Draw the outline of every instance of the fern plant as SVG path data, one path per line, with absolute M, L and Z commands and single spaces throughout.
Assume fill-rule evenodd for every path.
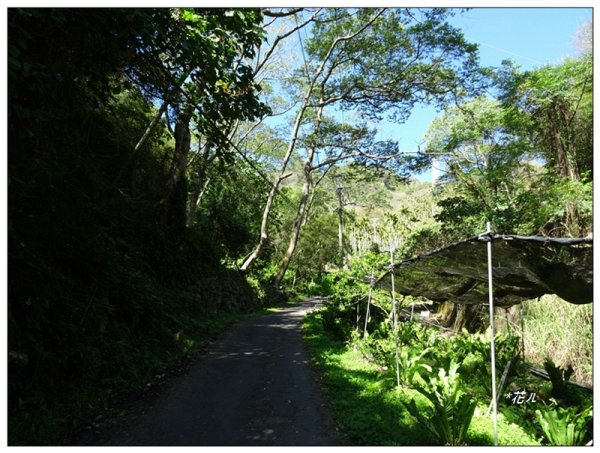
M 431 352 L 432 348 L 427 348 L 418 353 L 414 354 L 412 352 L 408 347 L 402 347 L 398 353 L 398 359 L 400 374 L 400 380 L 405 383 L 410 383 L 419 371 L 424 370 L 432 373 L 432 368 L 424 362 L 424 357 Z
M 536 410 L 536 414 L 539 422 L 546 437 L 551 445 L 560 446 L 572 446 L 583 445 L 588 431 L 588 424 L 592 417 L 592 405 L 578 414 L 576 407 L 559 408 L 555 409 L 550 408 L 546 408 L 542 410 Z
M 460 375 L 457 371 L 459 366 L 456 362 L 451 362 L 448 373 L 444 368 L 440 369 L 436 377 L 431 377 L 427 383 L 422 379 L 415 379 L 414 388 L 428 399 L 431 405 L 425 413 L 418 409 L 414 399 L 407 403 L 402 402 L 412 416 L 416 418 L 432 435 L 436 442 L 442 445 L 463 445 L 476 407 L 476 401 L 461 389 Z

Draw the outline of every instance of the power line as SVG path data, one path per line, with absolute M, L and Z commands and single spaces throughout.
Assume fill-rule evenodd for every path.
M 516 53 L 490 44 L 485 43 L 479 40 L 470 40 L 479 44 L 492 49 L 511 55 L 520 58 L 525 59 L 530 61 L 541 65 L 546 64 L 543 62 L 535 59 L 522 55 Z
M 305 52 L 304 47 L 303 41 L 301 35 L 301 29 L 299 28 L 298 31 L 298 37 L 300 44 L 301 51 L 303 59 L 305 72 L 307 80 L 310 84 L 310 77 L 309 72 L 308 65 Z M 294 15 L 297 27 L 299 27 L 298 22 L 298 20 L 297 15 Z

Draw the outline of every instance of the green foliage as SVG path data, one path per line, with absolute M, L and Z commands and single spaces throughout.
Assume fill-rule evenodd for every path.
M 397 388 L 395 376 L 391 377 L 389 371 L 382 371 L 380 364 L 371 360 L 365 360 L 363 351 L 359 354 L 344 342 L 335 339 L 325 330 L 322 320 L 323 310 L 307 315 L 303 324 L 304 334 L 315 361 L 323 377 L 323 382 L 340 428 L 352 445 L 432 445 L 432 435 L 424 423 L 419 422 L 406 407 L 406 402 L 412 400 L 421 414 L 433 413 L 432 405 L 427 398 L 416 390 L 405 386 Z M 493 445 L 494 431 L 491 417 L 485 414 L 489 403 L 489 395 L 486 395 L 475 412 L 463 442 L 469 445 Z M 500 413 L 498 419 L 499 445 L 540 445 L 535 437 L 528 433 L 520 426 L 521 418 L 517 419 L 516 424 Z M 435 337 L 434 341 L 445 341 L 426 329 L 421 332 L 417 329 L 417 337 L 434 344 L 430 337 Z M 463 391 L 469 384 L 462 379 L 470 373 L 463 372 L 459 384 L 458 392 Z M 352 343 L 356 345 L 361 348 L 361 343 Z
M 365 357 L 377 363 L 382 369 L 386 369 L 389 376 L 396 380 L 396 364 L 395 343 L 393 337 L 389 336 L 385 338 L 381 338 L 376 334 L 363 339 L 362 334 L 358 331 L 354 331 L 352 342 L 362 353 Z M 399 376 L 401 384 L 410 386 L 417 374 L 424 371 L 431 372 L 432 368 L 428 363 L 428 357 L 434 349 L 430 347 L 420 350 L 411 345 L 404 345 L 399 348 L 398 354 Z
M 542 154 L 550 166 L 554 168 L 558 175 L 576 179 L 583 173 L 592 170 L 591 152 L 592 112 L 592 60 L 589 54 L 576 59 L 567 59 L 557 65 L 547 65 L 527 72 L 519 73 L 512 67 L 506 66 L 500 74 L 500 83 L 503 89 L 502 99 L 509 110 L 511 127 L 526 137 L 532 147 Z
M 354 259 L 348 270 L 340 270 L 330 273 L 328 278 L 329 298 L 324 305 L 323 320 L 328 329 L 344 341 L 349 340 L 353 330 L 358 329 L 357 320 L 357 309 L 363 312 L 369 295 L 371 291 L 373 305 L 371 312 L 372 323 L 376 324 L 383 319 L 382 316 L 389 304 L 389 298 L 378 290 L 369 290 L 371 282 L 370 276 L 377 273 L 377 269 L 384 265 L 381 254 L 367 253 L 359 259 Z M 380 299 L 386 302 L 379 303 Z M 382 306 L 386 308 L 377 308 Z
M 430 377 L 427 383 L 421 379 L 421 383 L 413 383 L 417 391 L 426 397 L 432 405 L 425 413 L 417 407 L 414 399 L 405 405 L 413 417 L 417 418 L 431 433 L 437 444 L 442 445 L 461 445 L 465 442 L 467 432 L 476 407 L 476 401 L 461 388 L 461 382 L 457 371 L 459 365 L 453 362 L 448 370 L 440 369 L 437 376 Z
M 11 269 L 8 300 L 9 444 L 62 444 L 75 429 L 109 407 L 122 392 L 145 385 L 160 370 L 201 343 L 214 326 L 207 321 L 219 314 L 249 310 L 265 302 L 238 272 L 221 265 L 223 251 L 212 239 L 220 234 L 230 238 L 233 234 L 213 228 L 184 229 L 188 175 L 177 178 L 166 210 L 162 202 L 173 159 L 174 141 L 165 120 L 160 120 L 141 147 L 135 148 L 156 113 L 155 100 L 169 100 L 171 119 L 183 103 L 179 87 L 189 77 L 213 94 L 198 102 L 198 132 L 215 132 L 209 122 L 254 118 L 265 112 L 245 58 L 251 58 L 263 37 L 260 12 L 199 9 L 14 9 L 9 10 L 9 143 L 8 264 Z M 227 245 L 232 250 L 236 244 L 231 239 Z
M 523 306 L 525 330 L 524 338 L 526 359 L 530 362 L 542 365 L 549 358 L 560 367 L 566 369 L 571 363 L 574 368 L 573 381 L 592 386 L 593 382 L 592 376 L 593 364 L 593 308 L 591 304 L 577 306 L 564 301 L 556 296 L 547 295 L 537 300 L 526 301 Z
M 471 334 L 464 330 L 461 334 L 452 336 L 448 341 L 443 343 L 443 348 L 447 355 L 442 361 L 447 367 L 454 361 L 460 363 L 465 376 L 468 376 L 467 382 L 484 395 L 489 395 L 491 391 L 491 350 L 489 334 L 477 333 Z M 505 367 L 516 352 L 520 339 L 501 331 L 495 337 L 495 352 L 496 376 L 501 376 Z M 443 357 L 443 352 L 439 351 L 440 356 Z
M 450 233 L 457 229 L 463 237 L 481 232 L 486 221 L 492 221 L 495 230 L 502 232 L 521 232 L 520 218 L 522 214 L 515 199 L 530 191 L 531 183 L 525 180 L 522 169 L 531 157 L 520 148 L 521 138 L 507 128 L 504 109 L 498 101 L 480 97 L 469 103 L 456 108 L 448 109 L 432 123 L 427 134 L 427 150 L 440 155 L 439 160 L 445 164 L 447 172 L 440 190 L 438 204 L 442 209 L 435 218 L 442 223 L 444 231 Z
M 332 213 L 322 212 L 315 212 L 315 207 L 313 204 L 313 212 L 303 229 L 303 233 L 298 242 L 293 263 L 293 267 L 299 277 L 303 279 L 312 281 L 321 279 L 324 275 L 327 268 L 334 262 L 338 254 L 337 227 L 336 216 Z
M 427 348 L 421 351 L 414 353 L 410 349 L 405 347 L 400 349 L 398 352 L 398 360 L 400 375 L 400 381 L 406 383 L 411 383 L 419 373 L 423 371 L 431 372 L 432 368 L 424 362 L 424 358 L 433 350 L 431 348 Z
M 580 412 L 575 407 L 561 408 L 554 409 L 549 407 L 536 411 L 537 418 L 550 445 L 561 446 L 577 446 L 584 445 L 590 436 L 588 432 L 591 425 L 592 415 L 592 408 L 591 406 Z
M 356 217 L 351 220 L 349 224 L 351 249 L 353 256 L 359 257 L 365 252 L 369 251 L 374 252 L 393 246 L 397 247 L 395 255 L 397 260 L 410 257 L 436 249 L 447 243 L 448 239 L 441 234 L 440 225 L 434 220 L 435 201 L 430 184 L 413 181 L 405 183 L 383 173 L 384 180 L 379 183 L 388 194 L 390 208 L 386 209 L 382 206 L 368 205 L 366 209 L 361 207 L 355 210 Z M 377 193 L 380 189 L 374 183 L 371 187 L 361 183 L 361 190 L 366 192 L 371 191 Z M 382 262 L 385 255 L 380 253 Z
M 335 96 L 345 93 L 343 101 L 345 107 L 360 106 L 362 113 L 376 118 L 388 109 L 394 111 L 395 118 L 405 118 L 417 101 L 444 102 L 444 93 L 460 95 L 454 85 L 458 78 L 467 82 L 466 89 L 473 89 L 482 82 L 477 66 L 476 47 L 466 41 L 461 32 L 447 24 L 454 11 L 447 9 L 387 9 L 383 11 L 365 8 L 352 12 L 344 9 L 330 8 L 323 12 L 322 19 L 315 24 L 312 36 L 306 43 L 308 56 L 319 61 L 324 58 L 335 39 L 355 33 L 377 15 L 371 26 L 344 43 L 344 49 L 327 62 L 332 66 L 326 96 Z M 416 61 L 407 67 L 406 61 L 411 58 Z M 420 77 L 427 71 L 427 79 Z
M 322 318 L 324 327 L 331 333 L 334 338 L 342 340 L 347 339 L 350 334 L 355 315 L 355 311 L 353 310 L 351 305 L 346 304 L 335 307 L 332 302 L 328 302 Z
M 561 234 L 568 236 L 579 236 L 592 222 L 592 192 L 593 184 L 589 177 L 589 173 L 584 173 L 580 180 L 572 180 L 568 178 L 554 175 L 550 172 L 541 173 L 537 171 L 532 177 L 538 181 L 537 187 L 531 186 L 529 192 L 522 193 L 517 196 L 516 202 L 519 207 L 519 217 L 522 231 L 538 233 Z M 577 211 L 578 219 L 577 225 L 566 226 L 564 220 L 570 210 Z
M 560 236 L 585 236 L 591 229 L 591 219 L 588 208 L 591 197 L 590 191 L 582 198 L 580 181 L 592 180 L 592 94 L 592 61 L 589 54 L 576 59 L 568 59 L 556 65 L 548 65 L 521 74 L 509 65 L 500 72 L 500 83 L 503 91 L 502 98 L 507 114 L 507 125 L 523 138 L 523 148 L 542 157 L 550 177 L 545 182 L 546 191 L 550 192 L 549 203 L 543 200 L 540 206 L 542 212 L 550 207 L 550 212 L 546 212 L 546 218 L 538 228 L 545 233 Z M 573 191 L 579 191 L 579 196 L 574 196 Z
M 503 409 L 498 415 L 497 420 L 498 445 L 503 446 L 540 446 L 539 436 L 531 433 L 525 425 L 524 420 L 521 418 L 511 421 L 506 415 L 507 410 Z M 476 408 L 467 437 L 469 445 L 477 445 L 494 446 L 494 426 L 493 417 L 487 414 L 488 406 L 489 401 L 484 404 L 481 404 Z
M 260 229 L 260 219 L 256 215 L 265 199 L 265 182 L 246 164 L 240 160 L 235 160 L 232 167 L 225 169 L 221 168 L 211 176 L 211 182 L 202 199 L 202 203 L 196 214 L 196 220 L 195 227 L 209 234 L 214 243 L 220 245 L 225 255 L 233 258 L 241 255 L 245 250 L 251 246 Z
M 429 152 L 439 155 L 438 160 L 445 163 L 446 175 L 440 188 L 438 204 L 441 210 L 435 218 L 442 223 L 442 231 L 455 237 L 475 234 L 483 230 L 486 221 L 491 221 L 495 231 L 524 234 L 545 234 L 555 236 L 585 236 L 591 229 L 591 143 L 592 120 L 591 111 L 591 61 L 587 56 L 523 73 L 510 66 L 504 67 L 496 76 L 502 92 L 500 100 L 481 97 L 459 107 L 448 109 L 432 123 L 428 132 L 426 146 Z
M 347 348 L 344 342 L 334 340 L 328 331 L 324 330 L 322 319 L 323 311 L 310 313 L 304 320 L 303 325 L 304 335 L 314 360 L 320 371 L 336 419 L 341 430 L 351 445 L 428 445 L 430 441 L 427 431 L 412 419 L 400 402 L 408 396 L 421 397 L 416 391 L 408 389 L 391 390 L 395 385 L 395 380 L 381 375 L 376 365 L 364 361 L 361 355 L 354 353 L 351 348 Z M 424 405 L 423 401 L 419 400 L 418 405 Z

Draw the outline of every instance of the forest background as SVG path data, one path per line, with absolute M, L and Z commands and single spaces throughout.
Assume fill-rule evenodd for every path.
M 461 10 L 367 9 L 200 10 L 177 9 L 9 9 L 7 16 L 8 43 L 7 296 L 9 438 L 16 442 L 35 437 L 51 443 L 64 438 L 91 416 L 108 407 L 123 390 L 142 386 L 174 360 L 192 351 L 223 324 L 223 315 L 253 310 L 294 294 L 328 294 L 341 273 L 368 262 L 372 273 L 385 267 L 373 254 L 392 245 L 405 258 L 483 231 L 488 219 L 499 233 L 578 237 L 592 234 L 593 112 L 591 21 L 577 24 L 571 57 L 523 67 L 507 61 L 492 66 L 479 60 L 479 47 L 452 25 Z M 400 128 L 391 133 L 391 122 L 401 124 L 427 103 L 440 112 L 414 146 Z M 582 307 L 574 324 L 590 325 L 574 361 L 591 359 L 591 307 Z M 434 184 L 416 181 L 412 175 L 431 169 L 433 159 L 445 172 Z M 469 317 L 452 310 L 443 322 L 456 329 L 471 327 Z M 591 378 L 591 361 L 578 372 L 580 381 Z M 383 134 L 373 127 L 384 118 Z

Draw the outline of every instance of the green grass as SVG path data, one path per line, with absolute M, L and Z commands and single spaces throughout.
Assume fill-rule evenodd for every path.
M 519 425 L 507 419 L 503 413 L 499 412 L 497 421 L 498 441 L 498 445 L 511 446 L 539 446 L 540 442 L 535 437 L 528 433 Z M 469 441 L 469 445 L 494 445 L 494 430 L 492 417 L 487 415 L 488 404 L 480 404 L 477 408 L 468 432 Z
M 547 295 L 535 300 L 528 300 L 522 305 L 525 313 L 524 326 L 524 338 L 526 359 L 540 367 L 548 357 L 558 366 L 565 368 L 569 365 L 573 366 L 575 372 L 571 379 L 576 382 L 589 385 L 593 384 L 592 372 L 593 366 L 593 309 L 592 304 L 578 305 L 571 304 L 554 295 Z
M 427 430 L 416 421 L 400 403 L 414 398 L 418 408 L 424 408 L 427 403 L 426 399 L 416 391 L 409 388 L 396 388 L 395 379 L 375 365 L 364 360 L 361 354 L 340 341 L 334 340 L 323 328 L 322 317 L 318 311 L 306 316 L 303 324 L 304 336 L 315 363 L 323 378 L 326 393 L 331 403 L 334 416 L 348 444 L 360 446 L 370 445 L 375 446 L 393 445 L 418 446 L 434 444 Z M 482 401 L 478 406 L 467 435 L 467 445 L 493 445 L 493 420 L 486 415 L 487 403 Z M 541 445 L 536 439 L 515 423 L 507 420 L 501 413 L 498 418 L 499 445 Z

